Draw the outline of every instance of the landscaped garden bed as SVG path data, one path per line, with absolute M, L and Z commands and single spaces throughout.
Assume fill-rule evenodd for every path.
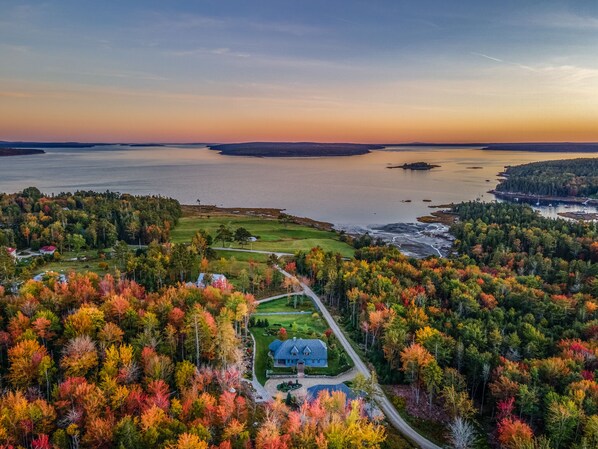
M 288 392 L 296 390 L 302 387 L 302 384 L 299 384 L 298 381 L 292 382 L 294 381 L 290 381 L 286 382 L 282 382 L 276 386 L 277 390 L 285 393 Z

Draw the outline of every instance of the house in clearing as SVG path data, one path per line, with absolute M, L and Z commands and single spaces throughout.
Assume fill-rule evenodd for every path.
M 274 361 L 274 367 L 328 367 L 327 361 L 328 357 L 326 344 L 322 341 L 318 339 L 300 339 L 295 338 L 284 341 L 278 340 L 274 341 L 268 346 Z
M 52 255 L 56 252 L 57 248 L 56 247 L 52 245 L 47 245 L 49 246 L 44 246 L 40 248 L 39 252 L 43 255 Z
M 224 286 L 228 283 L 226 276 L 223 274 L 214 273 L 212 274 L 204 273 L 200 273 L 197 280 L 196 285 L 201 288 L 205 288 L 207 285 L 216 286 Z
M 48 271 L 41 273 L 33 277 L 33 280 L 39 282 L 43 282 L 49 280 L 54 280 L 58 283 L 65 284 L 68 282 L 67 278 L 64 274 L 51 271 Z
M 8 247 L 6 249 L 9 255 L 10 255 L 14 258 L 18 257 L 17 256 L 17 252 L 16 248 Z

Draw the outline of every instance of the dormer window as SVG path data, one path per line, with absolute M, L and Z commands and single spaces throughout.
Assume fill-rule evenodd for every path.
M 304 349 L 303 354 L 307 356 L 308 355 L 312 352 L 311 350 L 307 345 Z

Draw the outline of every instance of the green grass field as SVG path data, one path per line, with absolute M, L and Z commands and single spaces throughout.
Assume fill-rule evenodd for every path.
M 303 295 L 295 295 L 288 298 L 283 298 L 264 303 L 260 305 L 257 311 L 259 313 L 286 312 L 293 311 L 310 311 L 315 312 L 312 300 L 308 297 Z M 296 308 L 293 306 L 296 300 Z
M 288 338 L 320 338 L 324 340 L 323 333 L 328 327 L 326 321 L 317 313 L 313 303 L 309 298 L 304 299 L 303 304 L 295 310 L 292 305 L 287 305 L 287 299 L 283 298 L 258 306 L 257 313 L 271 313 L 267 315 L 254 316 L 257 319 L 268 319 L 270 329 L 278 329 L 283 326 L 287 331 Z M 255 371 L 259 382 L 264 384 L 267 379 L 266 372 L 269 355 L 268 345 L 278 337 L 266 333 L 267 328 L 253 326 L 250 330 L 256 341 L 256 352 Z M 311 372 L 320 374 L 335 375 L 342 373 L 352 365 L 349 357 L 344 356 L 348 364 L 342 367 L 339 362 L 340 355 L 345 352 L 340 345 L 336 344 L 336 357 L 330 357 L 331 351 L 329 347 L 328 368 L 308 368 Z M 296 312 L 299 311 L 309 311 L 315 314 L 292 315 L 294 314 L 282 315 L 272 314 L 272 312 Z M 292 374 L 292 369 L 277 368 L 273 370 L 278 374 Z
M 53 271 L 67 275 L 72 272 L 79 273 L 93 272 L 102 275 L 109 272 L 113 272 L 116 267 L 116 261 L 107 258 L 103 259 L 98 258 L 98 250 L 82 250 L 76 253 L 67 251 L 61 254 L 60 260 L 51 260 L 43 265 L 34 269 L 32 274 L 36 274 L 48 271 Z M 99 266 L 102 261 L 108 263 L 108 271 Z M 86 256 L 88 260 L 69 260 L 71 259 Z
M 214 237 L 220 224 L 228 225 L 232 231 L 240 227 L 246 228 L 253 236 L 260 237 L 258 241 L 245 245 L 244 249 L 248 249 L 268 251 L 293 253 L 300 250 L 309 250 L 317 245 L 328 251 L 336 251 L 347 257 L 353 256 L 354 250 L 351 246 L 338 240 L 338 235 L 334 232 L 315 229 L 307 226 L 294 224 L 282 224 L 277 220 L 255 217 L 220 215 L 207 217 L 194 216 L 181 218 L 178 224 L 171 233 L 171 240 L 176 243 L 189 242 L 196 231 L 203 229 Z M 237 243 L 226 243 L 226 247 L 241 248 Z M 214 242 L 214 246 L 222 246 L 222 242 Z

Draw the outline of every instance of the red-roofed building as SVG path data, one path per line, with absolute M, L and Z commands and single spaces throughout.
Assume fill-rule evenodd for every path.
M 16 255 L 17 253 L 15 248 L 8 247 L 6 248 L 8 253 L 12 256 L 16 258 Z
M 53 255 L 57 249 L 55 246 L 51 245 L 47 246 L 44 246 L 40 248 L 39 252 L 43 255 Z

